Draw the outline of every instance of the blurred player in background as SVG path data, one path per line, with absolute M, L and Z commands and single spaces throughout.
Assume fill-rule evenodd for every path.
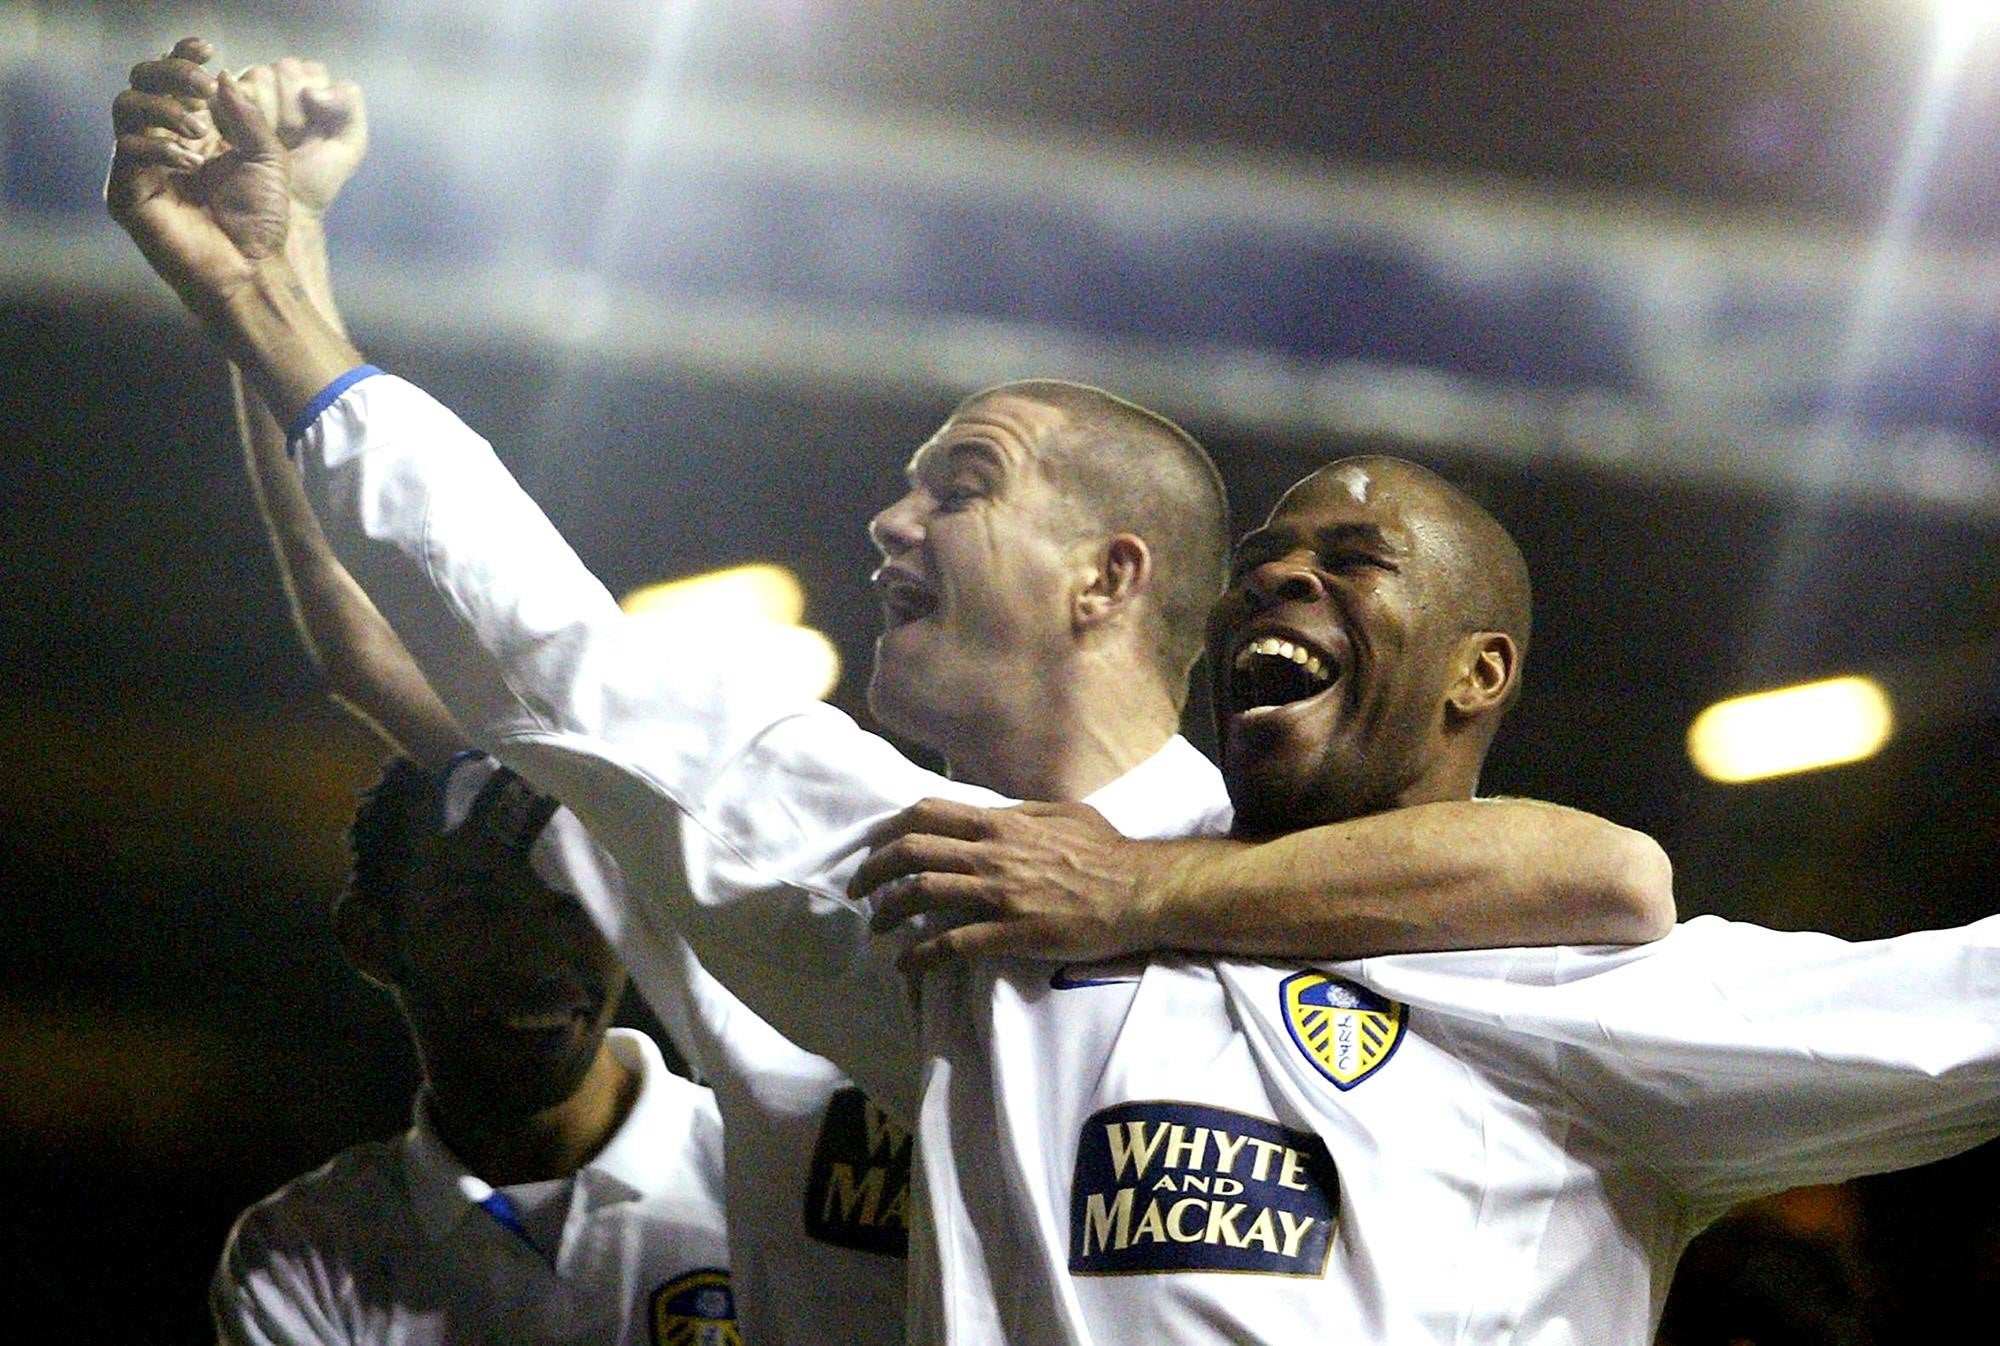
M 722 1129 L 711 1093 L 671 1073 L 643 1033 L 608 1027 L 626 982 L 622 966 L 572 896 L 543 883 L 526 857 L 547 813 L 503 777 L 476 799 L 440 800 L 440 778 L 404 759 L 394 759 L 361 804 L 352 831 L 354 870 L 334 916 L 342 951 L 357 970 L 396 997 L 424 1073 L 412 1128 L 396 1141 L 356 1145 L 249 1209 L 234 1226 L 212 1285 L 211 1306 L 221 1341 L 269 1346 L 279 1343 L 656 1342 L 664 1324 L 733 1328 L 721 1186 Z

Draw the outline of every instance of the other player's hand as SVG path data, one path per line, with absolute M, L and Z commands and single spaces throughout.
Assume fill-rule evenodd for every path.
M 248 283 L 261 263 L 281 252 L 286 238 L 290 203 L 287 156 L 271 125 L 231 75 L 213 75 L 203 68 L 214 48 L 204 40 L 182 39 L 166 57 L 134 66 L 130 84 L 112 103 L 116 148 L 105 190 L 106 206 L 153 266 L 197 312 Z
M 250 67 L 238 73 L 237 83 L 271 125 L 290 157 L 290 189 L 295 221 L 300 214 L 317 222 L 364 158 L 369 138 L 366 111 L 360 87 L 350 81 L 334 81 L 322 63 L 287 56 L 275 62 Z
M 931 798 L 912 806 L 888 823 L 850 885 L 850 894 L 874 900 L 873 926 L 881 932 L 928 911 L 959 918 L 965 922 L 916 943 L 904 956 L 904 969 L 916 972 L 949 957 L 1013 956 L 1062 961 L 1096 961 L 1148 947 L 1157 878 L 1172 858 L 1167 848 L 1127 839 L 1088 805 L 1030 803 L 1003 809 L 987 809 Z

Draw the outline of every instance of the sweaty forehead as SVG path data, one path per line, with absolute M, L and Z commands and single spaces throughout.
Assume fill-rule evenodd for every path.
M 1314 496 L 1342 495 L 1355 504 L 1401 510 L 1412 513 L 1441 514 L 1454 512 L 1453 500 L 1459 495 L 1457 489 L 1429 469 L 1411 461 L 1384 455 L 1368 455 L 1341 460 L 1325 465 L 1297 483 L 1292 490 Z
M 1040 460 L 1065 421 L 1060 411 L 1044 403 L 1017 395 L 1001 393 L 985 397 L 958 409 L 913 456 L 906 471 L 912 476 L 944 466 L 963 454 L 983 458 L 1011 467 Z
M 1344 463 L 1322 468 L 1294 485 L 1282 496 L 1270 514 L 1271 526 L 1317 527 L 1333 521 L 1385 525 L 1400 520 L 1408 507 L 1407 492 L 1396 475 L 1365 464 Z
M 1328 469 L 1328 485 L 1343 488 L 1356 504 L 1367 505 L 1374 483 L 1369 470 L 1364 466 L 1357 464 L 1349 464 Z

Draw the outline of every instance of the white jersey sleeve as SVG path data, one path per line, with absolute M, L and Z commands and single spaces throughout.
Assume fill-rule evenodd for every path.
M 234 1226 L 210 1286 L 210 1309 L 219 1342 L 226 1346 L 338 1346 L 351 1340 L 341 1321 L 318 1264 L 308 1256 L 298 1256 L 273 1238 L 261 1208 L 253 1207 Z
M 1663 1174 L 1695 1205 L 1715 1212 L 1752 1195 L 1938 1160 L 2000 1133 L 2000 916 L 1959 928 L 1862 943 L 1701 917 L 1649 947 L 1503 950 L 1380 958 L 1346 966 L 1349 974 L 1412 1011 L 1556 1044 L 1562 1085 L 1582 1115 L 1633 1156 Z
M 479 437 L 421 389 L 379 374 L 346 388 L 298 441 L 303 482 L 334 550 L 397 630 L 433 685 L 479 745 L 566 804 L 621 865 L 634 919 L 678 931 L 723 984 L 792 1041 L 839 1062 L 887 1108 L 908 1109 L 920 1070 L 916 1017 L 891 948 L 870 939 L 867 910 L 844 893 L 874 827 L 891 813 L 931 793 L 987 804 L 1005 801 L 922 770 L 840 712 L 785 689 L 778 669 L 659 622 L 629 620 Z

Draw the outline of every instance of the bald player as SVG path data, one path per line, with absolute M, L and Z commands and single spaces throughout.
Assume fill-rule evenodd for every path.
M 353 368 L 354 352 L 293 287 L 294 271 L 268 246 L 283 224 L 202 186 L 218 180 L 251 189 L 283 156 L 229 81 L 198 79 L 188 52 L 139 75 L 213 104 L 232 144 L 203 158 L 196 183 L 144 134 L 122 136 L 108 195 L 123 224 L 297 428 L 306 485 L 340 553 L 395 622 L 440 693 L 472 732 L 572 806 L 617 857 L 623 877 L 589 900 L 636 970 L 671 946 L 672 922 L 761 1014 L 801 1043 L 832 1052 L 898 1116 L 922 1119 L 929 1211 L 951 1219 L 949 1242 L 918 1223 L 919 1335 L 944 1314 L 968 1340 L 993 1332 L 1002 1296 L 964 1256 L 997 1169 L 986 1161 L 1011 1071 L 1042 1053 L 1015 1007 L 1101 982 L 1036 966 L 941 970 L 926 977 L 921 1008 L 842 890 L 873 828 L 895 808 L 940 790 L 977 803 L 1002 797 L 922 773 L 832 710 L 761 698 L 763 671 L 687 638 L 663 639 L 625 621 L 473 435 L 406 383 Z M 886 624 L 872 692 L 885 717 L 941 746 L 955 767 L 1036 792 L 1085 797 L 1116 823 L 1142 835 L 1187 832 L 1219 821 L 1212 771 L 1172 733 L 1195 640 L 1166 591 L 1205 563 L 1174 554 L 1176 527 L 1074 499 L 1070 483 L 1117 471 L 1091 456 L 1145 450 L 1212 485 L 1212 473 L 1171 425 L 1089 389 L 1014 384 L 968 400 L 912 461 L 910 493 L 877 520 Z M 1582 906 L 1621 931 L 1642 930 L 1657 916 L 1660 872 L 1626 864 L 1632 836 L 1557 809 L 1447 805 L 1404 834 L 1415 852 L 1440 849 L 1500 903 L 1477 903 L 1459 933 L 1499 914 L 1502 928 Z M 1262 937 L 1337 947 L 1346 890 L 1318 887 Z M 1551 877 L 1591 831 L 1616 857 L 1615 880 L 1586 895 Z M 1483 839 L 1508 831 L 1541 840 L 1538 870 Z M 1383 867 L 1404 876 L 1418 860 L 1398 854 Z M 1373 878 L 1361 856 L 1351 886 L 1365 891 Z
M 1015 1127 L 997 1186 L 1028 1193 L 982 1232 L 989 1250 L 1037 1243 L 1065 1322 L 1054 1332 L 1036 1316 L 1002 1317 L 1007 1339 L 1136 1343 L 1172 1339 L 1648 1343 L 1678 1256 L 1702 1226 L 1745 1198 L 1938 1159 L 2000 1134 L 2000 920 L 1862 945 L 1702 917 L 1643 948 L 1525 948 L 1315 964 L 1156 958 L 1063 1003 L 1053 1023 L 1067 1061 L 1016 1083 L 1034 1095 L 1035 1124 Z M 895 880 L 885 919 L 970 905 L 988 931 L 1005 931 L 1066 884 L 1070 903 L 1114 910 L 1188 884 L 1278 896 L 1299 871 L 1328 863 L 1329 822 L 1393 817 L 1473 794 L 1489 741 L 1520 690 L 1530 615 L 1526 566 L 1504 529 L 1466 496 L 1421 467 L 1391 458 L 1334 463 L 1297 484 L 1237 550 L 1231 585 L 1212 618 L 1209 653 L 1236 842 L 1141 843 L 1080 817 L 920 805 L 857 875 L 857 892 Z

